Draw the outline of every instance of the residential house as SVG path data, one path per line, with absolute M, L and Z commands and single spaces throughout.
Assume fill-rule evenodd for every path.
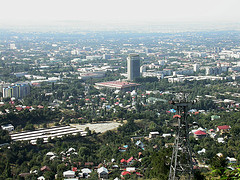
M 173 147 L 174 145 L 174 143 L 165 143 L 165 148 Z
M 154 138 L 158 136 L 159 134 L 159 132 L 155 131 L 157 132 L 150 132 L 149 134 L 149 138 Z
M 131 172 L 136 172 L 136 168 L 134 167 L 128 167 L 127 166 L 126 171 Z
M 88 168 L 84 168 L 80 171 L 82 172 L 82 176 L 83 178 L 87 178 L 92 171 L 93 170 L 91 170 Z
M 228 163 L 237 163 L 237 160 L 234 158 L 229 157 L 225 158 L 228 160 Z
M 47 166 L 43 166 L 41 169 L 41 171 L 51 171 L 51 169 Z
M 196 153 L 201 154 L 202 154 L 206 153 L 206 149 L 204 148 Z
M 200 125 L 196 122 L 193 122 L 192 125 L 193 128 L 198 128 L 199 126 Z
M 9 132 L 14 130 L 14 126 L 11 124 L 7 124 L 5 125 L 1 125 L 1 128 L 4 130 L 10 131 Z
M 217 134 L 215 133 L 211 133 L 210 136 L 211 138 L 216 139 L 217 138 Z
M 217 138 L 218 143 L 225 143 L 224 138 L 220 137 L 221 138 Z
M 55 156 L 57 154 L 53 152 L 49 152 L 45 155 L 48 156 Z
M 211 121 L 212 120 L 220 119 L 220 116 L 214 115 L 212 115 L 211 117 Z
M 209 129 L 209 133 L 214 133 L 216 131 L 213 129 Z
M 63 172 L 63 177 L 66 178 L 74 178 L 75 176 L 75 172 L 70 170 Z
M 31 173 L 22 173 L 20 174 L 19 175 L 19 176 L 25 179 L 28 178 L 26 177 L 31 175 Z
M 119 152 L 124 152 L 128 149 L 128 145 L 125 145 L 122 147 L 117 148 L 119 149 Z
M 45 180 L 45 177 L 43 176 L 41 176 L 36 179 L 38 180 Z
M 121 178 L 125 179 L 124 176 L 129 175 L 131 175 L 131 173 L 127 171 L 123 171 L 121 174 Z
M 136 160 L 132 157 L 131 157 L 126 161 L 127 163 L 127 165 L 132 165 L 134 161 L 135 163 Z
M 116 165 L 112 165 L 112 169 L 118 169 L 119 167 L 119 166 L 115 164 Z
M 194 136 L 196 139 L 200 139 L 206 137 L 207 135 L 207 133 L 203 131 L 199 130 L 198 130 L 194 132 Z
M 78 171 L 77 167 L 72 167 L 72 171 L 76 172 L 77 171 Z
M 217 132 L 220 132 L 220 134 L 229 133 L 229 132 L 231 128 L 229 125 L 224 125 L 222 126 L 218 126 L 217 128 Z
M 109 171 L 104 167 L 100 167 L 102 168 L 98 168 L 97 171 L 98 175 L 100 179 L 108 179 L 108 175 Z
M 163 138 L 170 137 L 173 135 L 169 133 L 164 134 L 162 136 Z
M 140 140 L 135 143 L 138 147 L 139 147 L 144 150 L 144 145 Z

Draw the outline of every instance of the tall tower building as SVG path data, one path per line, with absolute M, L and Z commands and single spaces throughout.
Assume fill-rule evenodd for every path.
M 193 67 L 194 72 L 198 72 L 200 68 L 200 65 L 198 64 L 194 64 Z
M 140 59 L 139 55 L 135 54 L 130 54 L 127 58 L 127 74 L 128 80 L 132 81 L 133 80 L 138 77 L 140 77 Z

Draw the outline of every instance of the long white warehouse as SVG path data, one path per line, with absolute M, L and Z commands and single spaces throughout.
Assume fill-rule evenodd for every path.
M 11 134 L 11 139 L 14 141 L 30 141 L 31 143 L 35 143 L 37 139 L 41 138 L 44 139 L 44 142 L 47 142 L 47 140 L 50 136 L 50 138 L 61 137 L 65 135 L 75 135 L 80 132 L 81 136 L 86 136 L 87 132 L 78 129 L 74 127 L 68 126 L 60 126 L 58 127 L 54 127 L 50 128 L 42 129 L 31 131 L 16 133 Z

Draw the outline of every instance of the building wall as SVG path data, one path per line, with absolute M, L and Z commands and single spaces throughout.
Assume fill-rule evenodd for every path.
M 13 97 L 18 98 L 22 98 L 30 94 L 30 88 L 29 84 L 16 84 L 16 85 L 5 87 L 7 88 L 3 88 L 3 98 L 7 98 L 8 97 L 12 98 Z
M 132 81 L 133 80 L 138 77 L 140 77 L 140 59 L 139 55 L 130 54 L 127 59 L 127 68 L 128 80 Z

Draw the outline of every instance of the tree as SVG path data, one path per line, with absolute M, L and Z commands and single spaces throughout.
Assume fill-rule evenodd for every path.
M 163 150 L 159 150 L 157 153 L 153 153 L 153 155 L 151 157 L 151 164 L 152 168 L 149 170 L 148 170 L 147 174 L 149 178 L 156 178 L 163 179 L 163 180 L 168 178 L 169 169 L 170 159 L 169 157 L 171 157 L 171 149 L 161 149 Z
M 221 177 L 224 173 L 225 169 L 226 171 L 227 164 L 227 160 L 225 156 L 217 156 L 217 155 L 213 158 L 212 158 L 210 163 L 212 171 L 212 174 L 214 177 L 219 176 Z
M 7 161 L 4 171 L 2 175 L 2 177 L 6 179 L 7 178 L 8 178 L 12 177 L 11 170 L 10 166 L 8 161 Z
M 44 176 L 46 180 L 50 180 L 55 179 L 55 173 L 51 171 L 46 171 L 44 174 Z
M 38 138 L 36 142 L 36 144 L 40 145 L 43 144 L 44 141 L 43 138 Z

